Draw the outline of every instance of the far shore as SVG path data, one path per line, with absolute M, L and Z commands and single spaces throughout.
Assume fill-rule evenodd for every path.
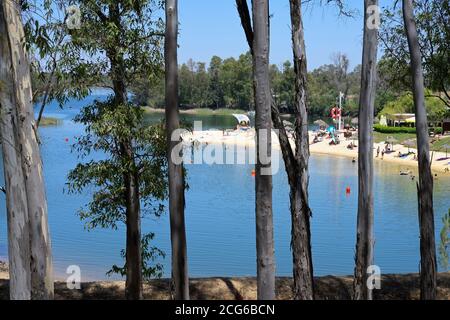
M 180 109 L 180 114 L 196 115 L 200 116 L 221 115 L 227 115 L 247 113 L 247 111 L 242 110 L 238 109 L 218 108 L 219 109 L 201 108 L 195 108 L 191 109 Z M 165 112 L 164 108 L 143 107 L 144 112 L 148 114 L 161 114 Z
M 39 125 L 43 127 L 51 126 L 55 126 L 59 125 L 64 121 L 62 120 L 57 118 L 51 117 L 42 117 L 40 122 Z
M 255 132 L 253 128 L 247 131 L 229 131 L 221 130 L 195 131 L 183 136 L 185 143 L 192 143 L 194 142 L 212 144 L 222 144 L 255 147 Z M 394 144 L 392 152 L 384 154 L 384 156 L 380 155 L 376 158 L 376 151 L 379 146 L 382 151 L 385 147 L 387 143 L 383 142 L 374 143 L 374 160 L 399 164 L 405 171 L 412 170 L 417 173 L 418 167 L 418 163 L 413 153 L 417 154 L 417 150 L 400 144 Z M 341 143 L 337 145 L 329 145 L 331 139 L 323 139 L 323 141 L 316 143 L 311 143 L 314 139 L 314 133 L 310 130 L 310 150 L 311 154 L 338 156 L 342 156 L 357 160 L 358 156 L 358 147 L 349 150 L 348 146 L 352 143 L 358 146 L 358 141 L 353 139 L 346 140 L 343 134 L 339 135 Z M 430 155 L 432 159 L 432 172 L 444 174 L 450 177 L 450 158 L 446 158 L 446 153 L 431 151 Z M 272 136 L 272 147 L 276 150 L 280 150 L 280 144 L 277 136 L 273 131 Z M 399 157 L 399 153 L 405 155 L 411 152 L 408 156 Z M 294 146 L 294 140 L 290 139 L 291 145 Z

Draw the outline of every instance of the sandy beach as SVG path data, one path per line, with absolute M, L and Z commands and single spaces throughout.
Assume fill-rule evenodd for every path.
M 255 147 L 255 129 L 250 129 L 245 131 L 241 130 L 232 131 L 224 130 L 194 131 L 183 135 L 183 141 L 187 144 L 197 143 L 204 144 L 220 144 L 250 147 Z M 334 145 L 329 144 L 331 140 L 324 137 L 321 142 L 313 143 L 315 133 L 310 130 L 310 150 L 311 154 L 319 154 L 337 156 L 341 156 L 358 159 L 358 147 L 351 149 L 348 147 L 352 142 L 357 145 L 359 141 L 345 138 L 343 133 L 339 134 L 340 144 Z M 381 151 L 386 147 L 386 142 L 374 143 L 374 157 L 375 161 L 381 161 L 398 164 L 405 168 L 405 171 L 410 170 L 417 172 L 418 168 L 418 164 L 414 154 L 417 154 L 417 150 L 400 144 L 394 144 L 392 152 L 386 153 L 382 158 L 381 154 L 376 158 L 376 151 L 379 146 Z M 450 177 L 450 157 L 445 160 L 446 156 L 445 152 L 431 152 L 432 162 L 432 168 L 433 172 L 447 175 Z M 280 146 L 277 134 L 272 131 L 272 148 L 276 151 L 280 151 Z M 399 157 L 399 152 L 403 155 L 412 152 L 407 156 Z M 291 145 L 293 145 L 293 139 L 291 139 Z

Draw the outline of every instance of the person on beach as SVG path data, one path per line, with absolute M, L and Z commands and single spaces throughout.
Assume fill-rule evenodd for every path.
M 385 159 L 384 158 L 385 151 L 383 149 L 381 152 L 381 160 Z
M 376 157 L 378 158 L 380 153 L 380 146 L 378 145 L 377 149 L 377 153 Z

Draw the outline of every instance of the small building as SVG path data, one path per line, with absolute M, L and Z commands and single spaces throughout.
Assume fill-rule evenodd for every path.
M 415 114 L 405 113 L 403 114 L 395 114 L 383 116 L 380 122 L 382 124 L 386 123 L 387 126 L 398 127 L 415 127 L 416 123 Z M 442 128 L 442 133 L 450 132 L 450 118 L 446 119 L 430 121 L 428 122 L 429 128 Z
M 400 113 L 396 114 L 386 115 L 386 121 L 388 126 L 397 127 L 405 126 L 410 127 L 415 127 L 415 114 L 411 113 Z

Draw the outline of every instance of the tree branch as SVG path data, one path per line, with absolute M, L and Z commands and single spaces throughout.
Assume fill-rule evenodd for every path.
M 250 50 L 253 54 L 253 40 L 254 36 L 251 18 L 247 0 L 236 0 L 236 3 L 239 14 L 241 21 L 246 37 Z
M 289 182 L 291 186 L 295 185 L 295 182 L 297 174 L 297 167 L 294 154 L 284 125 L 280 117 L 279 111 L 276 105 L 272 102 L 271 108 L 272 118 L 274 128 L 278 130 L 278 135 L 284 160 L 286 165 L 287 171 Z

